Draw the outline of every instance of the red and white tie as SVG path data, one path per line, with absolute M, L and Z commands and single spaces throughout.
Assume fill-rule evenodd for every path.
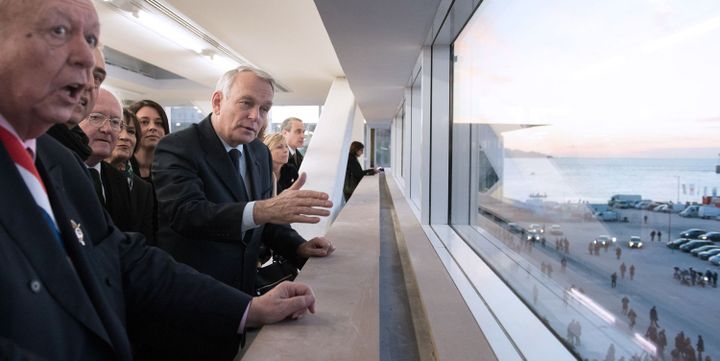
M 0 126 L 0 140 L 13 160 L 20 174 L 38 206 L 43 210 L 45 219 L 60 240 L 59 229 L 50 204 L 47 191 L 30 154 L 30 150 L 24 148 L 19 139 L 4 127 Z

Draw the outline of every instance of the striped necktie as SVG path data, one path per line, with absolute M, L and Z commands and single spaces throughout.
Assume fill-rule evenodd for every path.
M 41 210 L 45 220 L 59 241 L 61 241 L 60 232 L 51 207 L 46 189 L 32 158 L 29 149 L 25 149 L 18 139 L 4 127 L 0 127 L 0 140 L 13 160 L 22 178 L 32 195 L 36 203 Z

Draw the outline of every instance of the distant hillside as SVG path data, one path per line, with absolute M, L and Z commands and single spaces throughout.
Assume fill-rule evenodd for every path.
M 545 154 L 537 152 L 531 152 L 513 149 L 505 148 L 505 157 L 512 158 L 552 158 L 552 156 Z

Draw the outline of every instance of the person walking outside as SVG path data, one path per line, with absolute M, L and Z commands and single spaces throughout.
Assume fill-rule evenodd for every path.
M 696 346 L 696 349 L 698 353 L 698 360 L 702 360 L 702 355 L 704 351 L 704 341 L 701 335 L 699 335 L 698 338 Z
M 626 278 L 625 277 L 626 270 L 627 268 L 624 262 L 620 265 L 621 280 L 622 279 Z
M 625 315 L 629 314 L 628 313 L 629 304 L 629 300 L 627 296 L 624 296 L 621 301 L 622 305 L 622 313 Z
M 658 327 L 658 315 L 655 304 L 654 304 L 649 313 L 651 324 L 652 325 L 656 327 Z
M 615 288 L 616 287 L 617 279 L 617 272 L 616 274 L 615 272 L 611 274 L 611 288 Z
M 617 246 L 615 251 L 616 257 L 619 260 L 621 256 L 622 251 L 620 247 L 618 246 Z
M 658 338 L 656 343 L 657 347 L 657 354 L 658 358 L 664 360 L 664 352 L 665 348 L 667 345 L 667 338 L 664 329 L 661 329 L 658 334 Z
M 633 265 L 631 265 L 629 269 L 629 277 L 631 281 L 634 279 L 635 271 L 635 266 Z
M 656 230 L 652 230 L 650 233 L 651 241 L 654 242 L 656 232 L 654 231 Z
M 637 315 L 633 309 L 631 308 L 629 311 L 627 316 L 629 320 L 629 325 L 630 329 L 633 329 L 636 322 Z

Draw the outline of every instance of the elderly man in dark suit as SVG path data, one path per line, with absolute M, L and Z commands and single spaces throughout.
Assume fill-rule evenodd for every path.
M 78 125 L 88 137 L 91 153 L 85 162 L 92 179 L 96 194 L 105 208 L 109 213 L 115 225 L 121 230 L 145 233 L 141 228 L 142 222 L 136 218 L 141 214 L 133 210 L 131 206 L 130 190 L 126 179 L 119 171 L 103 160 L 111 154 L 117 142 L 119 134 L 125 126 L 122 119 L 122 109 L 118 100 L 106 89 L 100 89 L 95 103 L 89 114 Z M 145 231 L 151 234 L 151 229 Z
M 132 360 L 132 354 L 125 326 L 126 316 L 149 315 L 167 322 L 181 321 L 194 328 L 213 335 L 237 334 L 246 326 L 255 326 L 288 318 L 296 318 L 314 309 L 314 297 L 307 285 L 283 283 L 264 296 L 254 298 L 173 261 L 164 251 L 144 245 L 141 235 L 120 233 L 102 209 L 83 163 L 68 150 L 44 133 L 54 124 L 67 122 L 85 87 L 91 80 L 90 70 L 94 64 L 92 52 L 97 45 L 99 30 L 97 15 L 90 0 L 0 0 L 0 106 L 0 198 L 3 202 L 0 215 L 0 359 L 95 360 Z
M 298 189 L 303 185 L 304 177 L 281 195 L 272 198 L 272 165 L 270 151 L 256 136 L 272 105 L 274 82 L 270 76 L 256 68 L 242 67 L 227 72 L 220 80 L 212 98 L 213 113 L 198 124 L 165 137 L 156 149 L 153 171 L 159 206 L 159 246 L 165 249 L 179 261 L 247 293 L 255 292 L 259 252 L 262 243 L 299 267 L 307 257 L 328 255 L 335 249 L 327 239 L 319 237 L 306 241 L 287 224 L 293 222 L 318 222 L 317 216 L 327 216 L 329 212 L 319 207 L 328 207 L 332 205 L 325 193 Z M 178 336 L 186 340 L 181 343 L 188 345 L 203 338 L 192 330 L 185 330 Z M 218 342 L 216 349 L 232 347 L 229 342 Z

